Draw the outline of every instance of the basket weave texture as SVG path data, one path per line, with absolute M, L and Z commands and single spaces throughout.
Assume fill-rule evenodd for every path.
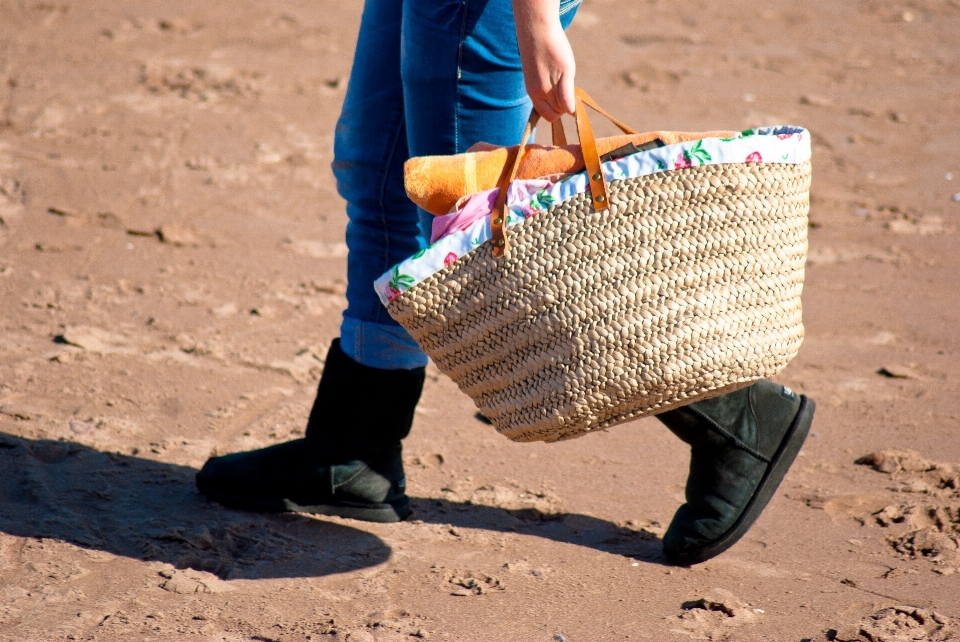
M 487 243 L 409 289 L 389 304 L 388 311 L 473 401 L 499 432 L 516 441 L 558 441 L 731 391 L 777 373 L 796 355 L 802 341 L 801 297 L 807 248 L 810 163 L 798 164 L 724 164 L 680 169 L 608 183 L 609 210 L 594 212 L 589 193 L 580 194 L 510 228 L 512 245 L 505 257 L 494 258 Z

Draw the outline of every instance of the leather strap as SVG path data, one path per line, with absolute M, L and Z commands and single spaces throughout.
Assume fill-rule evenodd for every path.
M 619 121 L 597 105 L 595 101 L 582 89 L 575 88 L 576 109 L 575 114 L 577 129 L 591 191 L 595 211 L 606 210 L 609 206 L 606 181 L 603 175 L 595 137 L 585 108 L 589 106 L 607 118 L 626 134 L 637 134 L 638 132 Z M 491 224 L 491 238 L 493 245 L 493 256 L 502 257 L 508 249 L 509 245 L 505 230 L 507 219 L 507 193 L 510 183 L 515 180 L 529 139 L 540 117 L 536 110 L 532 110 L 520 143 L 514 155 L 507 160 L 498 182 L 498 193 L 492 209 Z M 566 145 L 566 137 L 559 119 L 552 126 L 553 145 L 558 146 Z
M 639 134 L 639 132 L 625 124 L 615 118 L 602 108 L 583 90 L 578 87 L 575 90 L 575 96 L 579 97 L 584 103 L 608 119 L 624 133 L 630 135 L 635 134 Z
M 552 132 L 552 142 L 553 146 L 558 147 L 566 146 L 568 144 L 562 122 L 562 119 L 559 118 L 551 124 Z
M 590 186 L 593 204 L 596 211 L 604 210 L 608 207 L 606 183 L 603 176 L 600 160 L 591 124 L 585 108 L 581 90 L 576 89 L 576 119 L 578 134 L 586 171 Z
M 509 245 L 505 232 L 505 228 L 507 220 L 507 211 L 506 202 L 509 185 L 516 178 L 525 150 L 526 145 L 540 116 L 536 110 L 532 110 L 519 145 L 513 158 L 508 158 L 498 183 L 498 193 L 492 209 L 491 222 L 491 240 L 493 244 L 493 257 L 502 257 L 507 250 Z

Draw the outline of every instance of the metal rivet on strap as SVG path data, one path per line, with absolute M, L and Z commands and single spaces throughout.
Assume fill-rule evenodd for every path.
M 604 202 L 605 200 L 605 196 L 601 194 L 602 195 L 599 195 L 594 199 L 598 202 Z
M 600 173 L 598 173 L 592 176 L 593 180 L 601 180 L 602 176 Z
M 501 247 L 504 246 L 505 242 L 503 239 L 501 239 L 497 241 L 497 246 Z
M 499 217 L 494 220 L 494 224 L 497 225 L 498 225 L 502 224 L 503 220 L 503 219 Z

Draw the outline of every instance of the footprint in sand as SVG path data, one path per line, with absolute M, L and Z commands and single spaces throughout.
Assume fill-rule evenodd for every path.
M 911 558 L 925 558 L 949 573 L 955 572 L 960 565 L 960 466 L 930 461 L 914 450 L 890 449 L 869 454 L 856 460 L 857 464 L 871 467 L 879 473 L 889 475 L 896 484 L 900 497 L 875 511 L 871 516 L 875 523 L 885 528 L 900 529 L 900 533 L 892 533 L 886 540 L 897 554 Z
M 952 642 L 960 640 L 960 633 L 957 622 L 946 616 L 930 611 L 907 606 L 895 606 L 882 609 L 858 621 L 827 632 L 816 640 L 834 640 L 838 642 L 869 642 L 881 640 L 885 642 L 913 642 L 917 640 L 928 642 Z
M 170 570 L 163 570 L 158 573 L 162 580 L 158 587 L 170 592 L 180 594 L 209 594 L 226 592 L 232 589 L 228 583 L 212 574 L 193 570 L 180 571 Z
M 491 593 L 495 591 L 504 591 L 505 587 L 499 578 L 478 572 L 454 570 L 446 576 L 446 582 L 450 591 L 450 595 L 457 596 L 478 596 Z
M 724 636 L 724 631 L 730 628 L 756 622 L 763 613 L 763 609 L 756 609 L 729 591 L 721 588 L 714 588 L 695 599 L 684 602 L 682 606 L 683 612 L 678 616 L 681 621 L 682 632 L 689 634 L 704 635 L 711 639 Z

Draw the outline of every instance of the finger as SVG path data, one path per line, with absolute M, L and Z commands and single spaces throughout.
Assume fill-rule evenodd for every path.
M 546 94 L 544 99 L 553 111 L 559 115 L 557 116 L 561 116 L 565 113 L 569 113 L 564 108 L 559 96 L 558 88 L 555 84 Z
M 574 114 L 576 105 L 575 98 L 575 85 L 573 72 L 562 75 L 558 82 L 554 87 L 554 93 L 556 94 L 557 108 L 564 113 Z
M 562 114 L 543 98 L 533 99 L 534 107 L 543 119 L 551 123 L 560 118 Z

